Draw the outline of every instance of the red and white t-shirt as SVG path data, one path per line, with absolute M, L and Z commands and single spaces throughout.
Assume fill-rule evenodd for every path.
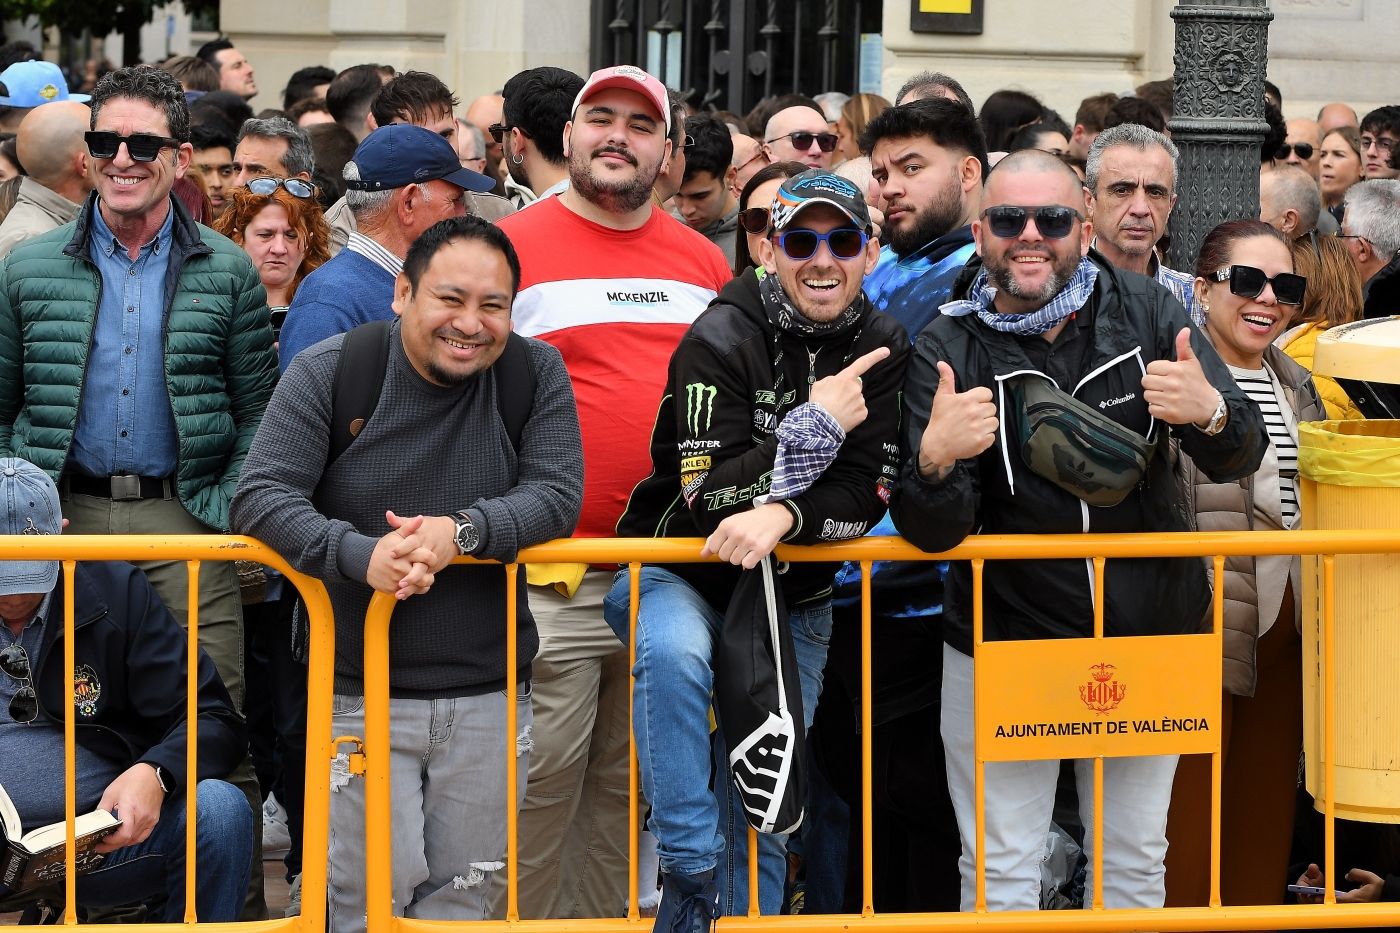
M 650 472 L 649 438 L 666 382 L 669 359 L 687 328 L 732 277 L 720 250 L 703 236 L 657 208 L 643 227 L 629 231 L 613 230 L 580 217 L 555 197 L 497 221 L 518 253 L 522 269 L 521 289 L 512 309 L 514 330 L 549 342 L 560 350 L 574 386 L 582 432 L 585 488 L 582 516 L 575 535 L 582 537 L 611 536 L 634 486 Z

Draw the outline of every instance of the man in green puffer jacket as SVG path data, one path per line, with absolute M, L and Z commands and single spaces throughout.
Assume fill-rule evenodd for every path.
M 116 70 L 103 78 L 92 95 L 92 132 L 86 134 L 96 188 L 72 223 L 17 246 L 0 266 L 0 454 L 32 461 L 57 481 L 72 534 L 199 534 L 228 531 L 228 505 L 275 380 L 276 363 L 264 290 L 247 256 L 234 243 L 194 222 L 170 192 L 191 161 L 188 110 L 180 86 L 170 75 L 147 66 Z M 199 639 L 241 710 L 243 696 L 242 619 L 237 579 L 229 562 L 205 562 L 199 577 Z M 183 561 L 140 562 L 164 602 L 182 624 L 187 622 L 187 577 Z M 230 778 L 247 791 L 256 813 L 261 803 L 246 762 Z M 259 873 L 256 913 L 262 913 Z

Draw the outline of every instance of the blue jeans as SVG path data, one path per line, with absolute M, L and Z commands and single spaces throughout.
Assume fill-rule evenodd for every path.
M 166 799 L 157 823 L 145 841 L 111 852 L 99 868 L 77 878 L 77 902 L 86 907 L 116 906 L 163 897 L 164 907 L 160 922 L 177 923 L 183 919 L 185 907 L 185 799 L 182 795 Z M 205 779 L 197 784 L 196 857 L 197 919 L 202 923 L 236 921 L 242 907 L 252 862 L 253 844 L 253 814 L 243 791 L 225 781 Z
M 709 718 L 713 680 L 712 660 L 724 617 L 684 580 L 662 567 L 644 567 L 641 572 L 636 654 L 633 722 L 643 791 L 652 809 L 649 827 L 658 840 L 658 855 L 663 871 L 691 874 L 715 869 L 724 914 L 742 914 L 748 910 L 747 824 L 738 795 L 729 778 L 726 752 L 720 732 L 710 735 Z M 832 624 L 829 602 L 788 612 L 800 678 L 805 726 L 810 726 L 820 692 Z M 780 913 L 786 872 L 786 836 L 759 834 L 760 910 L 765 914 Z M 605 619 L 624 644 L 628 641 L 630 571 L 622 570 L 604 602 Z

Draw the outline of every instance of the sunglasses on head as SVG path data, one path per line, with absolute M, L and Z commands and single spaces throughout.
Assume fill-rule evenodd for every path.
M 1025 228 L 1028 219 L 1033 216 L 1040 235 L 1046 239 L 1059 239 L 1068 235 L 1084 217 L 1079 211 L 1069 207 L 1057 205 L 1043 206 L 1033 208 L 1008 205 L 1002 205 L 984 209 L 981 214 L 991 233 L 998 238 L 1009 239 L 1019 237 Z
M 279 186 L 295 197 L 305 199 L 313 197 L 315 193 L 315 186 L 301 179 L 293 178 L 259 177 L 248 180 L 246 187 L 251 193 L 263 196 L 273 195 Z
M 37 696 L 32 685 L 29 658 L 21 644 L 15 643 L 0 651 L 0 670 L 21 684 L 9 704 L 9 714 L 12 720 L 20 724 L 30 724 L 37 718 L 38 712 Z
M 750 207 L 739 212 L 737 216 L 738 224 L 748 233 L 755 235 L 762 235 L 767 231 L 769 220 L 769 209 L 762 207 Z
M 1252 266 L 1236 264 L 1219 270 L 1215 274 L 1215 280 L 1223 282 L 1228 281 L 1231 293 L 1239 297 L 1253 299 L 1261 295 L 1265 285 L 1271 285 L 1278 304 L 1301 305 L 1305 294 L 1306 278 L 1293 273 L 1279 273 L 1272 277 L 1267 276 L 1261 269 Z
M 829 153 L 835 150 L 838 140 L 836 134 L 827 132 L 815 133 L 804 131 L 791 132 L 765 141 L 770 143 L 785 138 L 790 139 L 795 150 L 803 152 L 808 151 L 815 140 L 821 152 Z
M 164 148 L 179 147 L 180 141 L 172 138 L 149 134 L 135 134 L 123 136 L 113 132 L 101 131 L 87 131 L 84 136 L 90 155 L 97 159 L 114 159 L 121 144 L 125 143 L 130 157 L 134 162 L 153 162 Z
M 814 256 L 820 244 L 825 241 L 830 252 L 836 259 L 847 260 L 858 257 L 864 249 L 868 239 L 865 232 L 854 228 L 839 228 L 823 234 L 810 230 L 798 229 L 777 234 L 774 239 L 775 243 L 791 259 L 799 261 L 808 259 Z
M 1278 160 L 1285 160 L 1289 158 L 1292 153 L 1296 153 L 1300 159 L 1305 161 L 1311 158 L 1315 150 L 1312 144 L 1304 142 L 1293 144 L 1284 144 L 1277 150 L 1275 158 Z

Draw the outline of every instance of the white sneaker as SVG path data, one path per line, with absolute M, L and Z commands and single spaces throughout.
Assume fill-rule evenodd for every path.
M 299 872 L 292 880 L 289 890 L 289 902 L 287 907 L 284 912 L 284 918 L 290 918 L 300 916 L 301 906 L 302 877 Z
M 274 795 L 270 794 L 262 806 L 263 829 L 262 834 L 262 851 L 265 860 L 281 858 L 288 852 L 290 845 L 290 837 L 287 822 L 287 812 L 276 799 Z

